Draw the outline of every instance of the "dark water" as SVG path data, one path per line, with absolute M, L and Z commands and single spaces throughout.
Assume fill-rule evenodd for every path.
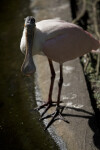
M 20 71 L 20 67 L 23 61 L 24 56 L 21 53 L 19 47 L 23 26 L 23 18 L 31 14 L 29 10 L 29 1 L 27 0 L 15 0 L 17 1 L 11 0 L 0 0 L 0 150 L 53 150 L 57 150 L 58 148 L 47 132 L 44 132 L 42 123 L 38 121 L 39 117 L 38 113 L 34 112 L 33 108 L 36 106 L 35 100 L 34 87 L 34 77 L 24 77 Z

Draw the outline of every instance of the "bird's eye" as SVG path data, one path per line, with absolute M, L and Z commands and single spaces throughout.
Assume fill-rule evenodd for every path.
M 35 19 L 33 17 L 31 20 L 32 23 L 35 23 Z

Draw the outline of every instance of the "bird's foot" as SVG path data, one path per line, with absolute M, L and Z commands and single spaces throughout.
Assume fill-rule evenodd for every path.
M 34 110 L 38 110 L 38 111 L 44 108 L 44 110 L 41 115 L 42 118 L 43 116 L 50 108 L 50 107 L 55 106 L 56 106 L 56 102 L 48 101 L 48 102 L 43 104 L 40 106 L 35 108 Z
M 64 109 L 64 106 L 57 106 L 56 111 L 55 112 L 51 114 L 41 118 L 41 120 L 48 119 L 46 118 L 52 117 L 52 118 L 48 124 L 45 129 L 46 130 L 50 127 L 53 122 L 57 120 L 62 120 L 67 123 L 69 123 L 69 121 L 68 121 L 63 117 L 62 113 Z

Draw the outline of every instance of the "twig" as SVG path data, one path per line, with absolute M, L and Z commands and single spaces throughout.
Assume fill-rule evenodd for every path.
M 96 10 L 96 6 L 97 4 L 100 0 L 95 0 L 95 2 L 93 4 L 93 15 L 94 27 L 96 35 L 98 38 L 99 40 L 100 38 L 100 36 L 98 26 L 97 19 Z
M 96 69 L 96 75 L 100 74 L 99 73 L 100 63 L 100 54 L 98 54 L 97 62 Z
M 100 54 L 100 49 L 96 49 L 98 50 L 92 50 L 91 53 L 96 54 Z
M 90 59 L 88 58 L 88 54 L 84 55 L 84 56 L 86 60 L 86 63 L 84 65 L 84 72 L 86 72 Z
M 81 11 L 77 17 L 72 21 L 72 23 L 76 23 L 79 19 L 80 21 L 80 18 L 84 15 L 86 8 L 86 0 L 83 0 L 83 3 Z
M 95 0 L 95 2 L 93 4 L 93 15 L 94 27 L 97 38 L 100 39 L 99 29 L 97 20 L 96 7 L 97 4 L 100 0 Z M 98 53 L 97 63 L 96 70 L 96 75 L 100 74 L 99 73 L 100 63 L 100 54 Z

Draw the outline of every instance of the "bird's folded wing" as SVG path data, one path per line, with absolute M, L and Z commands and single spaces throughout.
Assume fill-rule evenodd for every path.
M 47 20 L 44 20 L 36 23 L 37 30 L 38 29 L 44 34 L 42 34 L 44 39 L 45 36 L 45 40 L 47 40 L 55 37 L 62 34 L 67 30 L 65 29 L 74 28 L 78 28 L 82 29 L 82 28 L 76 25 L 62 20 L 55 19 L 51 19 Z
M 43 51 L 47 56 L 48 57 L 53 60 L 57 62 L 63 63 L 63 62 L 73 59 L 77 57 L 79 57 L 89 52 L 93 49 L 96 50 L 100 45 L 100 43 L 86 32 L 80 28 L 74 27 L 66 27 L 65 29 L 64 27 L 64 32 L 58 32 L 61 34 L 58 34 L 54 37 L 46 40 L 43 46 Z M 51 34 L 53 34 L 52 32 Z

